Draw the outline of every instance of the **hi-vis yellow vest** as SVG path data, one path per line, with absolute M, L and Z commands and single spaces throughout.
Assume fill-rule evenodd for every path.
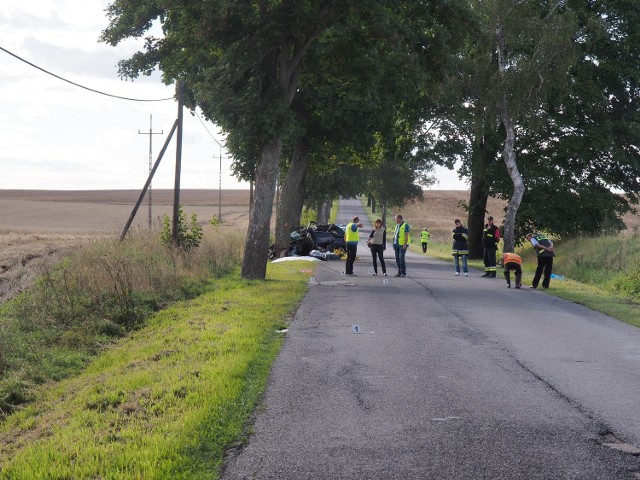
M 357 229 L 357 227 L 355 233 L 352 229 L 352 225 L 353 227 L 354 223 L 348 223 L 346 227 L 346 242 L 358 242 L 359 240 L 359 233 Z
M 405 243 L 405 230 L 407 225 L 404 221 L 402 224 L 398 226 L 397 224 L 396 228 L 397 228 L 396 232 L 397 236 L 397 245 L 401 246 L 410 243 L 410 233 L 406 232 L 407 241 Z
M 421 243 L 428 243 L 430 235 L 430 232 L 426 231 L 428 230 L 423 230 L 421 233 Z

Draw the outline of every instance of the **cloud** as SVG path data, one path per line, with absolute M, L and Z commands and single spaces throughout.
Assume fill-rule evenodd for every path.
M 26 12 L 15 6 L 11 8 L 0 10 L 0 27 L 6 31 L 7 29 L 14 30 L 64 30 L 73 26 L 61 18 L 55 11 L 51 12 L 47 15 L 37 14 Z

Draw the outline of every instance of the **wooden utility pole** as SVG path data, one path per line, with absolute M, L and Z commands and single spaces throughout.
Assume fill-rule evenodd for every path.
M 219 211 L 218 218 L 218 222 L 221 223 L 222 221 L 222 196 L 221 192 L 222 182 L 222 146 L 223 145 L 219 144 L 219 189 L 218 200 L 219 206 L 218 213 Z
M 120 237 L 120 241 L 124 240 L 125 237 L 134 219 L 138 209 L 141 204 L 146 193 L 151 183 L 153 177 L 164 155 L 172 137 L 178 126 L 178 120 L 176 120 L 173 125 L 153 167 L 143 188 L 133 209 Z
M 180 177 L 181 169 L 182 147 L 183 117 L 184 93 L 184 84 L 182 80 L 178 80 L 177 85 L 178 115 L 177 124 L 176 151 L 175 181 L 174 186 L 173 222 L 172 238 L 174 246 L 178 246 L 179 242 L 178 234 L 179 232 L 179 222 L 180 194 Z
M 149 164 L 149 172 L 151 175 L 152 167 L 152 136 L 155 134 L 163 134 L 163 131 L 159 132 L 153 132 L 152 125 L 152 116 L 150 113 L 150 123 L 149 132 L 142 132 L 138 129 L 138 134 L 149 135 L 149 156 L 148 160 Z M 152 228 L 152 187 L 151 182 L 148 187 L 148 220 L 149 228 Z

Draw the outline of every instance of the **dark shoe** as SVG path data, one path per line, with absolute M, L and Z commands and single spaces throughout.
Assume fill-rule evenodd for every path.
M 399 273 L 394 276 L 396 277 L 401 277 L 401 274 Z
M 520 285 L 516 285 L 515 289 L 516 288 L 517 289 L 521 289 L 521 286 Z
M 481 278 L 488 277 L 489 277 L 489 273 L 488 272 L 486 273 L 485 274 L 481 276 Z
M 377 276 L 377 272 L 375 272 L 371 275 L 373 276 Z
M 406 277 L 406 273 L 402 273 L 401 275 L 400 273 L 400 277 Z
M 531 289 L 536 289 L 537 287 L 532 285 L 528 287 Z
M 491 272 L 488 277 L 489 278 L 497 278 L 496 273 L 497 272 Z
M 507 288 L 511 288 L 511 284 L 509 283 L 507 283 Z

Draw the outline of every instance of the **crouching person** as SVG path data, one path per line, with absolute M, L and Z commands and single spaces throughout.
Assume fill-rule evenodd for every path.
M 504 253 L 503 257 L 504 275 L 507 283 L 507 287 L 511 288 L 510 270 L 514 270 L 515 274 L 515 288 L 520 289 L 522 285 L 522 258 L 518 255 L 514 253 Z

